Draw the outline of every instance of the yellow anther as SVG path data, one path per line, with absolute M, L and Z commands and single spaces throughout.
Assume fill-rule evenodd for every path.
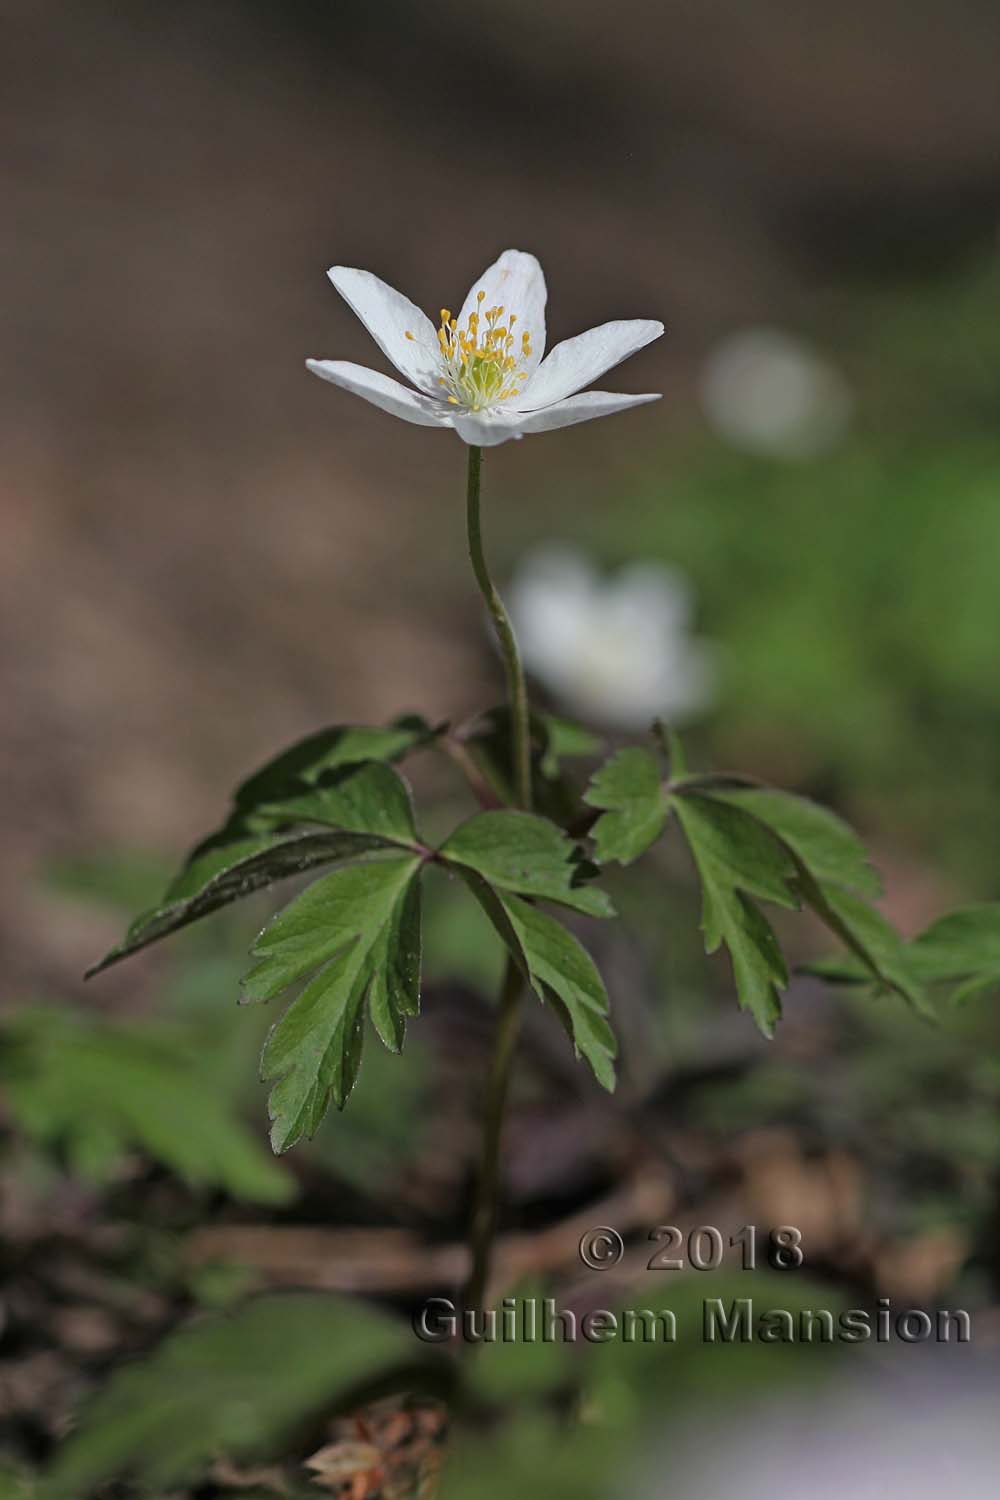
M 532 354 L 529 331 L 520 329 L 520 352 L 515 355 L 516 342 L 513 332 L 517 317 L 511 312 L 504 322 L 505 308 L 502 303 L 485 307 L 487 292 L 482 288 L 475 294 L 475 306 L 467 315 L 465 327 L 459 328 L 458 321 L 446 307 L 441 309 L 441 324 L 437 330 L 442 372 L 437 385 L 444 387 L 447 403 L 473 411 L 487 410 L 520 395 L 518 383 L 527 379 L 527 372 L 520 363 Z M 406 337 L 412 340 L 415 336 L 407 329 Z
M 405 334 L 406 339 L 412 341 L 414 340 L 414 336 L 412 332 L 406 329 Z

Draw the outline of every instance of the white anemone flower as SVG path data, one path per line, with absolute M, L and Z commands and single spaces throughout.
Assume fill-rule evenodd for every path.
M 592 722 L 624 730 L 647 728 L 657 715 L 676 725 L 691 720 L 710 706 L 716 692 L 716 660 L 711 645 L 691 636 L 692 590 L 681 572 L 652 562 L 636 562 L 607 579 L 599 575 L 581 552 L 560 544 L 548 544 L 531 552 L 520 564 L 511 582 L 508 607 L 527 667 L 567 709 Z
M 630 395 L 596 391 L 579 394 L 582 388 L 662 334 L 663 323 L 650 320 L 611 321 L 558 344 L 544 360 L 546 285 L 540 264 L 534 256 L 510 248 L 473 284 L 457 316 L 442 307 L 438 329 L 412 302 L 368 271 L 336 266 L 327 272 L 334 286 L 364 324 L 384 354 L 415 389 L 371 369 L 345 361 L 307 360 L 308 369 L 405 421 L 424 426 L 451 428 L 469 445 L 492 446 L 528 434 L 560 428 L 658 399 L 658 393 Z
M 854 403 L 852 393 L 843 376 L 827 359 L 798 339 L 776 328 L 761 327 L 741 330 L 726 337 L 710 353 L 701 371 L 700 392 L 704 413 L 721 436 L 733 445 L 785 460 L 806 460 L 833 447 L 843 436 L 850 423 Z

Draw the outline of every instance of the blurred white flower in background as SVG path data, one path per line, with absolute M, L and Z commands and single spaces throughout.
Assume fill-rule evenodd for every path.
M 621 729 L 646 729 L 658 715 L 674 725 L 693 718 L 709 707 L 715 694 L 716 672 L 712 647 L 688 633 L 694 595 L 680 572 L 655 563 L 635 563 L 605 579 L 579 550 L 551 542 L 526 555 L 513 577 L 508 595 L 509 609 L 526 666 L 567 709 L 590 721 Z
M 700 397 L 706 417 L 722 438 L 738 447 L 785 459 L 807 459 L 834 446 L 848 429 L 854 406 L 853 394 L 840 372 L 810 346 L 779 330 L 763 327 L 738 331 L 718 343 L 705 360 L 700 376 Z

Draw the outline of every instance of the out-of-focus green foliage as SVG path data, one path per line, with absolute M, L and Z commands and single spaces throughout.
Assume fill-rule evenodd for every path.
M 995 559 L 1000 555 L 1000 334 L 996 311 L 1000 287 L 1000 262 L 996 258 L 950 281 L 901 288 L 896 298 L 860 296 L 839 309 L 831 342 L 854 383 L 858 399 L 856 424 L 838 448 L 809 461 L 789 463 L 735 452 L 705 440 L 678 457 L 677 447 L 637 483 L 623 526 L 621 505 L 583 513 L 591 540 L 610 561 L 646 554 L 682 566 L 693 579 L 700 599 L 699 626 L 722 644 L 723 697 L 710 731 L 728 759 L 752 753 L 798 771 L 803 783 L 841 784 L 855 802 L 877 804 L 879 822 L 901 839 L 914 838 L 977 886 L 998 886 L 997 861 L 982 834 L 981 813 L 1000 790 L 1000 704 L 995 660 L 1000 621 Z
M 405 1323 L 388 1318 L 357 1300 L 301 1294 L 262 1297 L 229 1316 L 209 1318 L 172 1335 L 152 1357 L 120 1370 L 94 1402 L 83 1425 L 63 1449 L 43 1489 L 44 1500 L 77 1500 L 124 1468 L 137 1473 L 151 1483 L 165 1485 L 191 1475 L 219 1452 L 238 1455 L 265 1453 L 296 1426 L 395 1369 L 428 1366 L 431 1351 L 417 1346 Z
M 875 1005 L 847 990 L 842 997 L 846 1012 L 838 1043 L 814 1061 L 763 1056 L 742 1076 L 706 1083 L 691 1103 L 694 1120 L 721 1133 L 782 1125 L 805 1139 L 833 1140 L 872 1158 L 874 1172 L 885 1172 L 872 1220 L 887 1231 L 909 1233 L 928 1224 L 961 1224 L 971 1236 L 989 1235 L 1000 1156 L 1000 1015 L 994 999 L 982 999 L 943 1015 L 937 1025 L 917 1025 L 900 1006 L 885 1002 Z
M 72 1170 L 99 1182 L 110 1177 L 128 1152 L 137 1146 L 193 1187 L 220 1187 L 237 1199 L 273 1204 L 285 1203 L 295 1195 L 295 1181 L 266 1153 L 217 1087 L 213 1059 L 195 1028 L 150 1021 L 131 1024 L 94 1021 L 77 1012 L 45 1006 L 11 1015 L 0 1028 L 0 1070 L 14 1122 L 36 1143 L 62 1149 Z

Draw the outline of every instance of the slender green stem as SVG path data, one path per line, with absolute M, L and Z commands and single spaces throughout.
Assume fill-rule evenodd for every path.
M 500 1144 L 510 1076 L 520 1024 L 521 975 L 513 961 L 508 959 L 500 998 L 493 1053 L 484 1109 L 482 1150 L 469 1236 L 471 1268 L 462 1299 L 464 1308 L 473 1310 L 482 1308 L 489 1282 L 498 1211 L 500 1183 Z
M 503 657 L 507 678 L 511 719 L 512 757 L 517 805 L 530 811 L 532 793 L 531 770 L 530 723 L 526 686 L 515 637 L 509 617 L 487 567 L 483 548 L 480 511 L 482 448 L 470 445 L 468 464 L 467 519 L 469 554 L 478 585 L 493 621 Z
M 488 1289 L 496 1225 L 500 1184 L 500 1146 L 511 1071 L 520 1024 L 522 977 L 512 958 L 508 957 L 499 1004 L 493 1054 L 487 1087 L 484 1113 L 482 1150 L 470 1231 L 471 1269 L 462 1300 L 466 1309 L 480 1309 Z M 529 711 L 525 680 L 511 622 L 488 569 L 483 549 L 480 510 L 482 449 L 469 446 L 467 515 L 469 552 L 477 582 L 494 623 L 507 674 L 516 802 L 523 810 L 531 810 L 531 756 Z

